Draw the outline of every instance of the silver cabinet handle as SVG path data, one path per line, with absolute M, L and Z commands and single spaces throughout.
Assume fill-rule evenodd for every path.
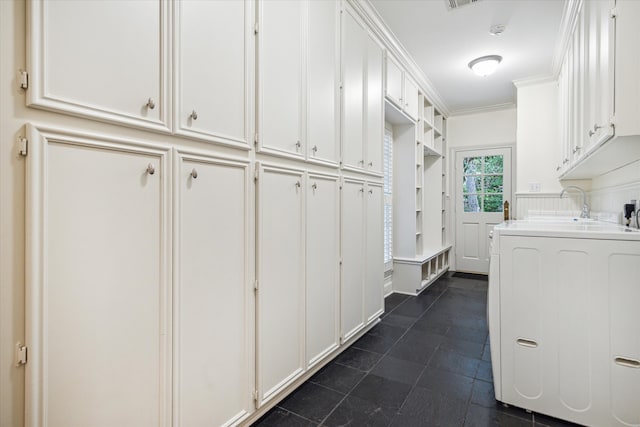
M 190 175 L 193 179 L 197 179 L 198 175 L 197 169 L 193 168 L 190 174 Z
M 615 357 L 614 362 L 619 365 L 622 366 L 632 368 L 640 368 L 640 362 L 639 360 L 622 357 Z
M 189 117 L 193 120 L 197 120 L 198 116 L 197 112 L 194 110 L 193 110 L 190 115 Z
M 314 183 L 310 186 L 315 190 L 317 189 L 317 183 Z
M 568 160 L 570 159 L 566 158 L 563 160 L 563 164 L 566 164 L 570 161 Z
M 534 348 L 538 347 L 538 343 L 536 341 L 528 339 L 520 338 L 516 340 L 517 344 L 527 347 Z
M 373 190 L 371 189 L 369 189 L 368 192 L 369 194 L 373 194 Z
M 360 193 L 364 193 L 364 188 L 360 188 L 359 191 Z
M 146 106 L 150 109 L 154 109 L 155 107 L 155 102 L 153 98 L 149 98 L 147 103 Z
M 556 169 L 556 171 L 560 171 L 561 167 L 562 166 L 557 166 Z
M 373 165 L 373 162 L 369 162 L 368 165 L 370 167 L 374 166 Z
M 295 144 L 296 150 L 297 151 L 299 151 L 300 147 L 301 149 L 301 144 L 300 140 L 297 140 Z
M 359 162 L 358 160 L 358 164 L 364 165 L 364 160 L 360 160 Z
M 299 181 L 298 180 L 295 184 L 296 187 L 299 188 L 301 187 L 301 182 Z
M 575 146 L 573 150 L 573 154 L 574 154 L 581 150 L 581 147 L 577 146 Z
M 317 145 L 314 145 L 312 149 L 312 151 L 315 153 L 313 154 L 317 153 L 318 150 Z
M 147 167 L 146 172 L 150 175 L 154 175 L 155 173 L 155 169 L 154 167 L 150 162 Z
M 602 126 L 601 126 L 596 123 L 593 127 L 593 130 L 589 130 L 588 134 L 589 134 L 590 137 L 594 135 L 598 130 L 602 128 Z

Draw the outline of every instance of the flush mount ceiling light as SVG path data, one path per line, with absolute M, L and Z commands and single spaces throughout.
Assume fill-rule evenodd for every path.
M 502 57 L 498 55 L 490 55 L 477 58 L 471 61 L 468 65 L 469 67 L 476 75 L 484 77 L 489 75 L 495 72 L 498 66 L 502 60 Z

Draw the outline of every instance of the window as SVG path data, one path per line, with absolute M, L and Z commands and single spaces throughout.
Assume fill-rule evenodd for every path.
M 383 168 L 384 178 L 383 182 L 384 212 L 384 254 L 385 272 L 391 271 L 393 266 L 393 198 L 392 194 L 393 188 L 393 137 L 392 133 L 389 129 L 385 129 L 383 145 Z
M 503 208 L 503 155 L 491 155 L 489 156 L 465 157 L 463 161 L 463 196 L 464 212 L 502 212 Z

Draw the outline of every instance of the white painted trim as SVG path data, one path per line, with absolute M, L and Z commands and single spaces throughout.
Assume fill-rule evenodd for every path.
M 525 87 L 541 84 L 549 83 L 553 83 L 557 82 L 558 76 L 553 74 L 549 75 L 544 75 L 534 76 L 526 78 L 521 79 L 513 80 L 513 84 L 519 89 Z
M 540 192 L 514 192 L 515 195 L 518 199 L 518 197 L 523 198 L 539 198 L 560 197 L 560 193 L 556 193 L 548 192 L 544 193 Z
M 565 0 L 565 3 L 559 31 L 557 39 L 560 41 L 556 43 L 552 67 L 552 77 L 557 78 L 560 72 L 564 58 L 574 31 L 580 11 L 582 7 L 583 0 Z
M 453 117 L 467 115 L 478 114 L 499 111 L 515 109 L 517 104 L 513 103 L 504 103 L 502 104 L 498 104 L 482 107 L 463 109 L 452 111 L 449 117 Z

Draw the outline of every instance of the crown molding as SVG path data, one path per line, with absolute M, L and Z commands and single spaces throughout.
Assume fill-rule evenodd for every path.
M 560 72 L 561 67 L 577 23 L 578 17 L 583 4 L 583 0 L 565 0 L 565 2 L 563 14 L 558 35 L 558 43 L 556 44 L 554 56 L 552 64 L 552 75 L 557 78 Z
M 535 85 L 547 83 L 553 83 L 557 82 L 558 75 L 543 75 L 514 80 L 512 82 L 516 88 L 520 88 Z
M 354 9 L 367 25 L 372 33 L 380 40 L 387 50 L 387 54 L 390 53 L 401 63 L 405 70 L 409 73 L 421 90 L 433 105 L 446 117 L 451 115 L 451 111 L 441 97 L 435 87 L 388 26 L 368 0 L 345 0 Z
M 504 103 L 502 104 L 497 104 L 488 106 L 471 108 L 455 110 L 451 112 L 450 117 L 456 117 L 465 115 L 469 115 L 485 113 L 515 109 L 516 109 L 516 103 Z

